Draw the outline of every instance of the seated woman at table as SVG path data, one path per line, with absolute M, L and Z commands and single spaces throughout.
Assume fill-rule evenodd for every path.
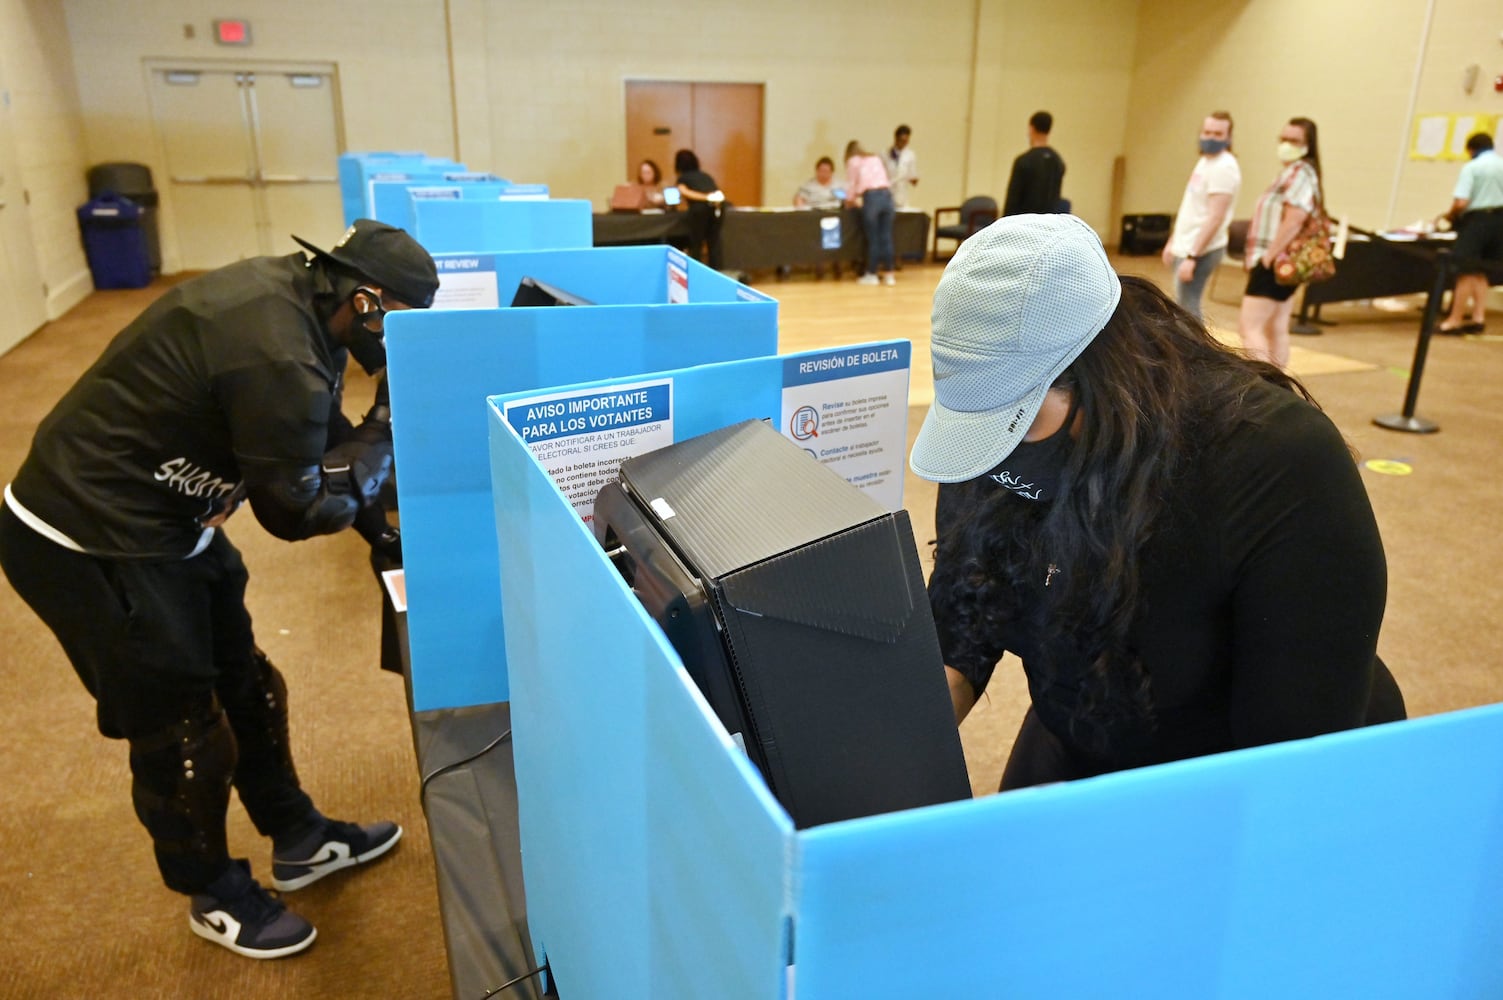
M 840 209 L 844 193 L 834 186 L 834 163 L 830 157 L 821 157 L 816 164 L 814 177 L 804 182 L 795 194 L 793 205 L 799 208 L 826 209 Z
M 689 235 L 688 253 L 717 271 L 721 266 L 721 241 L 720 234 L 725 196 L 712 176 L 700 169 L 700 163 L 695 152 L 681 148 L 675 155 L 675 169 L 678 174 L 677 187 L 687 206 Z
M 662 192 L 662 173 L 655 161 L 649 158 L 644 160 L 639 164 L 635 181 L 643 190 L 646 207 L 662 207 L 664 203 Z

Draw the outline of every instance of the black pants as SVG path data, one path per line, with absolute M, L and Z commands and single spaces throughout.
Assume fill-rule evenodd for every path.
M 151 835 L 164 883 L 186 894 L 201 890 L 229 865 L 224 826 L 230 787 L 234 787 L 260 833 L 274 837 L 304 828 L 317 813 L 298 781 L 288 743 L 286 689 L 280 674 L 255 645 L 250 617 L 243 600 L 248 576 L 239 552 L 220 530 L 205 551 L 188 560 L 162 561 L 102 559 L 69 550 L 31 530 L 6 506 L 0 506 L 0 564 L 13 587 L 57 636 L 81 681 L 96 700 L 98 728 L 105 736 L 129 741 L 135 811 Z
M 708 203 L 691 202 L 688 207 L 687 220 L 689 235 L 689 254 L 713 269 L 721 270 L 723 261 L 721 234 L 723 218 L 720 208 Z

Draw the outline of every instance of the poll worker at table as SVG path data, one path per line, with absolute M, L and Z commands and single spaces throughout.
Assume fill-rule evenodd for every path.
M 1003 790 L 1071 779 L 1400 719 L 1405 713 L 1400 689 L 1376 654 L 1387 589 L 1383 548 L 1362 480 L 1341 435 L 1297 381 L 1275 366 L 1233 353 L 1147 279 L 1115 274 L 1096 234 L 1076 216 L 1006 217 L 966 241 L 946 267 L 933 299 L 934 400 L 910 454 L 914 473 L 941 484 L 936 514 L 937 546 L 929 591 L 958 721 L 966 716 L 1007 651 L 1020 656 L 1032 699 L 1002 777 Z
M 833 160 L 828 157 L 820 157 L 816 164 L 814 176 L 802 184 L 794 195 L 794 207 L 827 210 L 840 209 L 843 198 L 844 191 L 836 186 Z
M 636 182 L 642 189 L 645 202 L 648 207 L 663 207 L 664 203 L 662 192 L 662 173 L 655 161 L 649 158 L 642 161 L 638 166 Z
M 1477 132 L 1468 137 L 1466 148 L 1471 158 L 1463 167 L 1454 190 L 1452 204 L 1446 215 L 1458 231 L 1453 253 L 1461 270 L 1455 282 L 1450 313 L 1439 327 L 1440 332 L 1450 334 L 1482 333 L 1485 328 L 1486 299 L 1489 283 L 1487 272 L 1475 269 L 1476 261 L 1503 265 L 1503 158 L 1495 152 L 1493 138 L 1487 132 Z
M 343 868 L 374 860 L 393 848 L 403 832 L 394 822 L 359 825 L 325 818 L 299 782 L 290 750 L 286 684 L 257 644 L 245 600 L 248 571 L 223 526 L 245 499 L 264 529 L 289 542 L 341 531 L 376 503 L 391 466 L 390 427 L 351 428 L 337 413 L 349 356 L 373 373 L 384 368 L 384 313 L 430 306 L 439 283 L 431 256 L 401 229 L 362 218 L 330 250 L 243 260 L 174 286 L 121 331 L 42 422 L 0 508 L 0 565 L 17 593 L 53 631 L 95 704 L 99 732 L 128 743 L 134 810 L 149 835 L 164 884 L 187 897 L 191 931 L 244 957 L 275 959 L 311 946 L 316 930 L 252 877 L 250 864 L 229 854 L 225 819 L 233 787 L 258 831 L 271 840 L 271 875 L 277 890 L 295 891 Z M 93 899 L 80 914 L 89 935 L 125 918 L 126 900 Z

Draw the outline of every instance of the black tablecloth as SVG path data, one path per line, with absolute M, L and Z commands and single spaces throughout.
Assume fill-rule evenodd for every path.
M 858 210 L 823 211 L 809 210 L 777 211 L 735 210 L 726 210 L 722 231 L 723 264 L 726 269 L 755 270 L 834 263 L 864 264 L 866 251 Z M 610 213 L 594 215 L 594 246 L 613 246 L 661 243 L 683 247 L 687 240 L 687 218 L 682 212 L 656 214 Z M 926 255 L 930 220 L 924 212 L 897 212 L 894 228 L 894 245 L 901 259 L 923 260 Z M 824 248 L 821 222 L 822 218 L 839 218 L 839 248 Z
M 1431 240 L 1393 241 L 1354 236 L 1347 241 L 1343 258 L 1337 261 L 1336 274 L 1330 280 L 1306 286 L 1301 311 L 1302 317 L 1308 308 L 1324 303 L 1402 295 L 1429 291 L 1434 281 L 1438 255 L 1441 249 L 1450 249 L 1454 240 Z

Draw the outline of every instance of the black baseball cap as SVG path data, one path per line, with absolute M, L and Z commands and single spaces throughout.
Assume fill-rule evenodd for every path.
M 404 230 L 372 219 L 357 219 L 330 251 L 324 251 L 295 235 L 291 237 L 318 258 L 331 260 L 363 276 L 410 307 L 427 308 L 431 306 L 439 284 L 435 264 L 426 250 Z

